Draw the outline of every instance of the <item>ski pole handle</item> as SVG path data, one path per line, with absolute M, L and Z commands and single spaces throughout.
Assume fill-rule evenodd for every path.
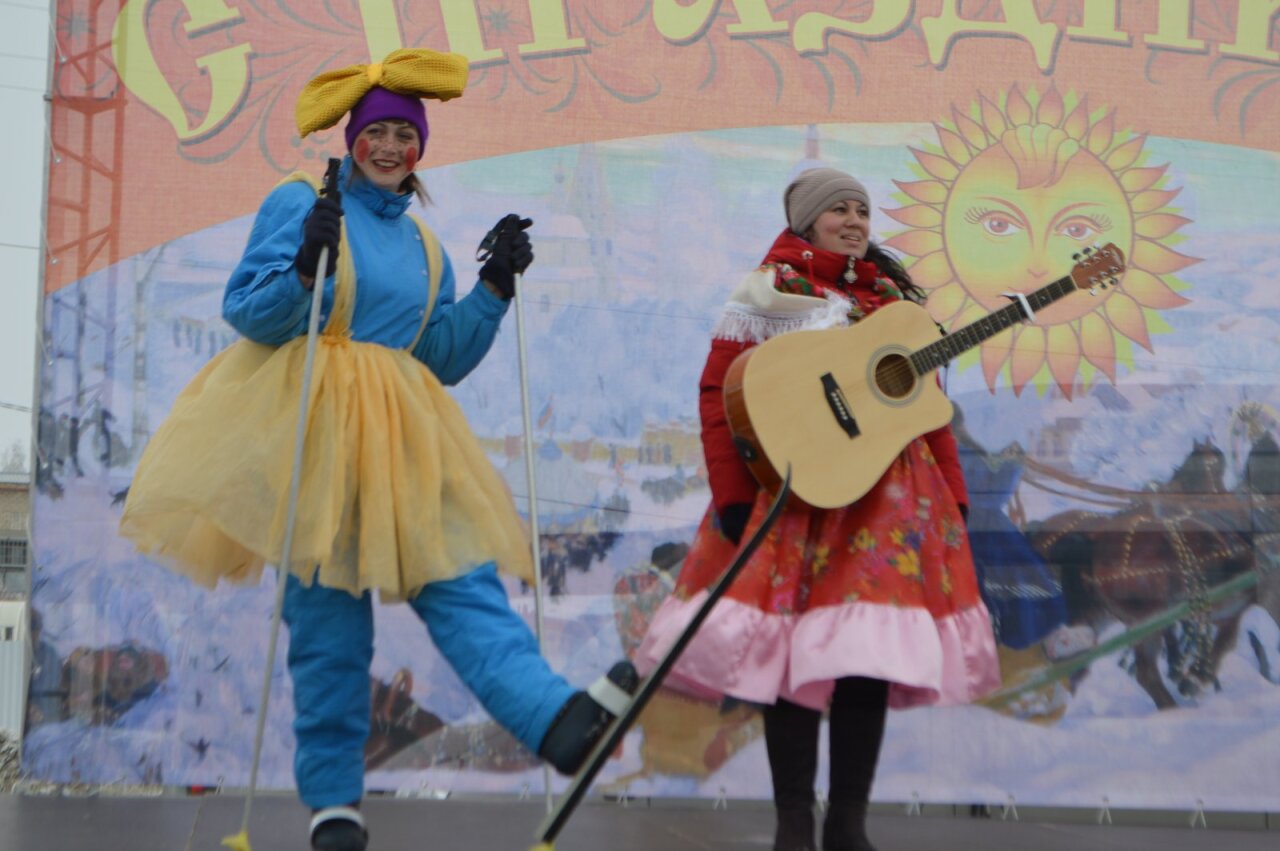
M 319 194 L 324 197 L 329 197 L 340 194 L 337 187 L 339 172 L 341 161 L 337 158 L 328 158 L 328 160 L 325 174 Z
M 480 243 L 476 251 L 476 262 L 483 262 L 488 260 L 502 235 L 511 230 L 519 227 L 520 217 L 515 214 L 508 214 L 501 219 L 485 236 Z

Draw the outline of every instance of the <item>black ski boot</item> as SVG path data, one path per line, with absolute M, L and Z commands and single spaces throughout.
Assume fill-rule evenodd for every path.
M 578 771 L 611 722 L 623 712 L 639 684 L 639 677 L 633 665 L 628 661 L 615 663 L 606 676 L 600 678 L 586 690 L 575 693 L 564 705 L 553 720 L 538 749 L 538 755 L 563 775 L 573 775 Z
M 365 851 L 368 844 L 368 833 L 362 816 L 355 807 L 342 806 L 340 807 L 329 807 L 314 811 L 310 827 L 311 848 L 315 851 Z

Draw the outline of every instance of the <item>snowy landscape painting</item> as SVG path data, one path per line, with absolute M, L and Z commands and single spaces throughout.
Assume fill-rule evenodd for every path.
M 1239 212 L 1272 201 L 1280 163 L 1265 152 L 1232 149 L 1236 178 L 1220 173 L 1220 146 L 1151 137 L 1145 153 L 1178 187 L 1183 233 L 1159 244 L 1196 260 L 1175 270 L 1148 252 L 1130 258 L 1147 300 L 1091 311 L 1043 337 L 1034 371 L 969 355 L 946 369 L 941 380 L 962 415 L 974 503 L 970 532 L 1003 535 L 1033 557 L 987 567 L 991 595 L 1021 580 L 1057 608 L 1036 630 L 997 620 L 1006 687 L 995 704 L 893 713 L 873 795 L 878 800 L 1130 807 L 1275 811 L 1280 800 L 1280 532 L 1280 393 L 1272 372 L 1280 357 L 1280 236 Z M 932 126 L 909 124 L 756 128 L 578 144 L 421 171 L 433 203 L 414 209 L 442 238 L 464 295 L 475 280 L 474 246 L 505 212 L 530 216 L 536 259 L 523 284 L 542 562 L 543 649 L 555 668 L 582 686 L 635 646 L 649 615 L 667 593 L 710 498 L 699 440 L 698 383 L 719 305 L 783 228 L 782 189 L 799 169 L 825 162 L 862 176 L 872 196 L 873 230 L 913 261 L 903 184 L 920 179 L 908 149 L 929 143 Z M 39 648 L 58 670 L 24 739 L 24 766 L 32 777 L 62 782 L 241 787 L 247 784 L 275 582 L 205 591 L 140 556 L 115 531 L 139 453 L 188 379 L 236 336 L 220 317 L 222 289 L 253 221 L 252 214 L 164 243 L 46 297 L 31 605 L 43 618 Z M 544 783 L 542 765 L 491 722 L 438 655 L 408 607 L 378 607 L 368 785 L 391 792 L 538 793 Z M 601 776 L 603 789 L 640 796 L 770 797 L 760 717 L 751 706 L 718 704 L 663 690 Z M 514 317 L 509 315 L 489 357 L 452 392 L 527 516 L 529 509 Z M 260 784 L 292 787 L 291 689 L 281 646 L 275 665 Z M 954 282 L 937 281 L 938 299 L 980 307 L 983 295 L 957 262 Z M 1183 547 L 1166 582 L 1134 546 Z M 513 606 L 534 623 L 535 590 L 510 582 Z M 1110 345 L 1114 375 L 1093 362 Z

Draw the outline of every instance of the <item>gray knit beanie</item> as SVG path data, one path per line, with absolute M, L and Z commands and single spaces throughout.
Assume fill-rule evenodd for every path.
M 803 236 L 820 215 L 840 200 L 858 200 L 870 207 L 869 196 L 863 184 L 847 173 L 831 168 L 808 169 L 798 175 L 784 191 L 784 206 L 791 231 Z

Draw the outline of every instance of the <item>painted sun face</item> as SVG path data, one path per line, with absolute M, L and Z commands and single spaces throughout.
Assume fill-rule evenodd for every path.
M 1052 86 L 1042 97 L 1024 95 L 1014 86 L 1000 105 L 984 97 L 969 113 L 953 110 L 954 123 L 936 126 L 940 145 L 913 152 L 925 179 L 897 183 L 907 206 L 883 212 L 908 227 L 885 242 L 915 260 L 908 267 L 914 281 L 929 293 L 928 310 L 949 332 L 959 329 L 1010 303 L 1004 293 L 1030 293 L 1070 273 L 1076 253 L 1094 244 L 1114 243 L 1129 259 L 1117 288 L 1096 293 L 1076 292 L 1036 312 L 1035 323 L 1018 325 L 989 339 L 959 360 L 961 370 L 979 360 L 992 393 L 1002 377 L 1017 395 L 1029 384 L 1042 391 L 1053 383 L 1070 398 L 1079 379 L 1086 388 L 1099 370 L 1114 382 L 1118 365 L 1133 366 L 1133 343 L 1152 351 L 1151 335 L 1170 330 L 1158 312 L 1188 303 L 1177 291 L 1187 287 L 1172 275 L 1197 261 L 1167 246 L 1176 231 L 1189 222 L 1167 206 L 1181 190 L 1165 188 L 1167 166 L 1144 166 L 1144 136 L 1115 132 L 1112 111 L 1090 111 L 1083 99 L 1068 104 Z
M 1003 293 L 1034 291 L 1069 272 L 1074 254 L 1095 243 L 1115 243 L 1127 257 L 1132 252 L 1132 216 L 1125 194 L 1112 173 L 1088 151 L 1078 151 L 1065 166 L 1060 179 L 1052 184 L 1019 188 L 1017 167 L 1004 148 L 990 148 L 974 159 L 956 179 L 944 213 L 943 232 L 947 252 L 959 280 L 972 299 L 989 312 L 1009 304 Z M 1076 319 L 1098 308 L 1098 299 L 1109 297 L 1109 291 L 1093 296 L 1081 290 L 1038 312 L 1038 322 L 1052 325 Z

